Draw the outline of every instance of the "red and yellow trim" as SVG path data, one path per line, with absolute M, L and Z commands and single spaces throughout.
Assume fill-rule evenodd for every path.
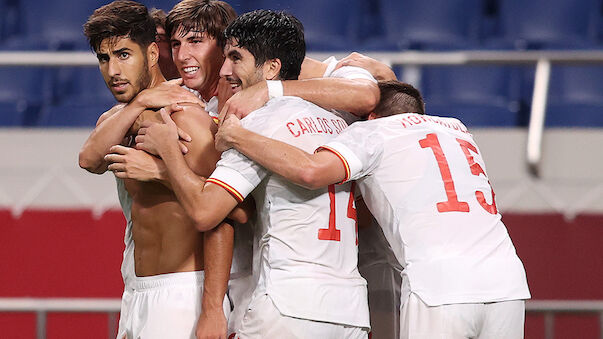
M 346 159 L 336 150 L 328 146 L 320 146 L 316 151 L 322 150 L 323 149 L 331 152 L 337 156 L 342 162 L 346 173 L 345 174 L 345 178 L 339 184 L 345 183 L 349 180 L 351 176 L 351 172 L 350 167 Z
M 242 195 L 234 188 L 228 184 L 218 179 L 212 178 L 206 179 L 206 183 L 212 183 L 218 185 L 223 188 L 231 194 L 239 203 L 243 201 L 244 199 Z
M 213 117 L 213 116 L 211 117 L 215 124 L 218 125 L 219 125 L 219 119 L 217 117 Z

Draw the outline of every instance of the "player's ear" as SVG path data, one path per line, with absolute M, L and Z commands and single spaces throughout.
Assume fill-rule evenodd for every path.
M 147 48 L 147 58 L 149 67 L 153 67 L 154 66 L 158 63 L 159 57 L 159 50 L 158 46 L 156 42 L 152 42 Z
M 373 120 L 378 118 L 377 114 L 374 112 L 370 112 L 368 116 L 367 115 L 367 120 Z
M 277 58 L 273 58 L 275 59 L 267 60 L 264 64 L 263 68 L 263 73 L 266 80 L 274 80 L 279 79 L 280 72 L 281 68 L 281 60 Z

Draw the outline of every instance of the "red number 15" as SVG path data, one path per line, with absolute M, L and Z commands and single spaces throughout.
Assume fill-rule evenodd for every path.
M 441 176 L 443 181 L 447 199 L 446 201 L 437 203 L 437 208 L 439 212 L 469 212 L 469 206 L 467 202 L 459 201 L 457 195 L 454 183 L 446 157 L 442 149 L 436 134 L 432 133 L 426 135 L 426 138 L 419 141 L 421 148 L 431 148 L 437 161 Z M 482 173 L 485 177 L 485 172 L 481 166 L 475 162 L 472 152 L 479 154 L 476 147 L 467 141 L 457 138 L 456 140 L 459 144 L 467 160 L 472 174 L 478 176 Z M 497 208 L 495 202 L 495 194 L 488 180 L 491 190 L 492 204 L 487 203 L 483 192 L 476 190 L 475 195 L 478 202 L 488 213 L 497 214 Z

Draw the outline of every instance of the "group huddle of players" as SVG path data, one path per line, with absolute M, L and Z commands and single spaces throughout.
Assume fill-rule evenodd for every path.
M 306 57 L 302 22 L 287 13 L 261 9 L 238 16 L 227 2 L 212 0 L 182 0 L 166 15 L 133 1 L 118 0 L 94 10 L 83 29 L 96 55 L 103 78 L 118 104 L 103 114 L 79 153 L 79 166 L 93 173 L 113 172 L 127 225 L 122 273 L 125 284 L 117 338 L 368 338 L 371 330 L 367 283 L 358 270 L 358 227 L 374 227 L 387 240 L 374 246 L 391 251 L 401 272 L 399 321 L 395 336 L 401 338 L 523 338 L 524 300 L 530 297 L 524 270 L 498 212 L 482 158 L 467 128 L 457 119 L 425 115 L 422 96 L 413 86 L 397 81 L 391 69 L 375 60 L 355 53 L 340 61 L 332 57 L 322 62 Z M 374 328 L 374 339 L 387 338 Z

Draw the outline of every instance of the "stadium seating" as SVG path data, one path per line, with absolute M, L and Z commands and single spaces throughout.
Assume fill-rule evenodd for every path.
M 256 0 L 250 3 L 252 8 L 257 9 L 263 8 L 287 11 L 294 15 L 301 21 L 304 26 L 306 43 L 309 50 L 349 50 L 354 47 L 358 36 L 358 32 L 356 24 L 359 19 L 359 4 L 360 0 L 333 0 L 329 1 L 317 0 L 308 0 L 304 1 L 294 0 Z
M 40 115 L 39 126 L 94 126 L 100 114 L 107 110 L 115 104 L 115 100 L 106 86 L 97 67 L 89 67 L 81 68 L 73 67 L 71 68 L 63 68 L 56 70 L 53 79 L 53 86 L 55 90 L 53 100 L 42 108 Z
M 510 67 L 494 66 L 465 66 L 461 67 L 443 66 L 423 67 L 420 86 L 425 100 L 427 114 L 457 117 L 469 126 L 490 126 L 510 127 L 517 126 L 520 122 L 518 80 L 518 74 L 516 69 Z
M 499 4 L 499 13 L 501 34 L 504 39 L 514 44 L 516 48 L 525 49 L 554 48 L 580 48 L 587 47 L 595 42 L 598 26 L 601 19 L 601 2 L 596 0 L 532 0 L 528 1 L 518 0 L 501 0 Z
M 551 72 L 546 121 L 546 125 L 552 127 L 603 127 L 603 67 L 599 66 L 554 66 Z
M 20 10 L 21 19 L 21 34 L 22 38 L 32 41 L 37 41 L 47 49 L 56 50 L 68 50 L 76 48 L 81 48 L 86 45 L 86 41 L 82 31 L 82 26 L 95 9 L 101 5 L 98 0 L 58 1 L 20 0 Z
M 482 7 L 481 0 L 435 0 L 431 1 L 413 0 L 380 0 L 381 19 L 384 27 L 384 36 L 366 44 L 372 49 L 394 46 L 400 49 L 430 49 L 447 48 L 451 46 L 468 48 L 477 44 L 481 21 Z
M 35 124 L 40 107 L 49 100 L 51 96 L 50 81 L 50 75 L 48 69 L 39 67 L 0 67 L 0 102 L 0 115 L 3 115 L 2 122 L 10 122 L 19 123 L 27 126 Z

